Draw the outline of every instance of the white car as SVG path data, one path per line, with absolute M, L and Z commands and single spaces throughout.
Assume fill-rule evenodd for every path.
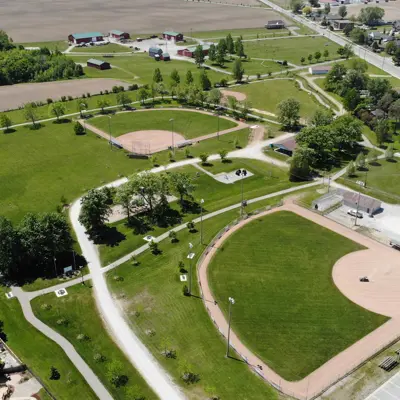
M 359 218 L 363 218 L 363 214 L 354 209 L 349 209 L 347 212 L 347 214 L 352 216 L 355 217 Z

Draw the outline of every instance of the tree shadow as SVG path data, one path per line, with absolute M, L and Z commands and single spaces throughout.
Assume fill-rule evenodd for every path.
M 162 211 L 164 212 L 156 213 L 156 225 L 159 227 L 165 228 L 171 226 L 176 225 L 182 221 L 182 217 L 178 210 L 172 209 L 171 207 L 167 207 Z
M 53 121 L 53 124 L 63 124 L 70 123 L 71 121 L 71 119 L 67 118 L 60 118 L 57 120 Z
M 126 236 L 122 233 L 118 231 L 116 227 L 105 226 L 95 237 L 91 238 L 94 242 L 96 244 L 102 244 L 110 247 L 114 247 L 116 246 L 121 242 L 126 239 Z
M 8 129 L 4 129 L 3 132 L 5 134 L 10 134 L 16 132 L 16 129 L 12 128 L 6 128 Z
M 398 161 L 393 158 L 390 158 L 385 161 L 392 163 L 397 163 Z
M 232 160 L 230 159 L 226 159 L 222 160 L 222 163 L 225 164 L 231 164 L 232 162 Z
M 181 209 L 183 213 L 188 214 L 186 213 L 193 214 L 199 214 L 201 213 L 201 209 L 200 204 L 194 201 L 190 200 L 186 200 L 184 199 L 181 203 Z
M 368 163 L 370 164 L 368 165 L 375 166 L 381 166 L 382 164 L 377 161 L 372 161 Z
M 36 124 L 31 124 L 29 127 L 30 130 L 39 130 L 42 126 L 42 124 L 40 123 L 34 123 Z

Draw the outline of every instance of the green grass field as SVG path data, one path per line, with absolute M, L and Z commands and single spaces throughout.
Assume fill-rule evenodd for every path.
M 113 43 L 109 43 L 109 44 L 101 46 L 78 47 L 74 47 L 71 52 L 88 53 L 108 54 L 113 53 L 131 53 L 132 51 L 129 47 L 118 45 L 120 44 Z
M 66 41 L 46 41 L 44 42 L 33 42 L 15 43 L 18 45 L 22 45 L 25 47 L 46 47 L 50 50 L 53 51 L 57 49 L 60 51 L 65 51 L 68 47 L 68 42 Z
M 57 298 L 53 293 L 35 298 L 32 303 L 33 311 L 38 318 L 70 341 L 75 348 L 107 388 L 114 399 L 128 399 L 126 391 L 128 387 L 137 387 L 138 393 L 137 397 L 142 396 L 147 400 L 157 399 L 140 375 L 107 333 L 95 304 L 89 280 L 85 285 L 78 285 L 68 288 L 68 296 L 64 298 Z M 107 376 L 108 367 L 111 362 L 121 363 L 122 371 L 129 379 L 127 386 L 118 388 L 111 384 Z M 107 359 L 103 362 L 96 362 L 94 358 L 95 354 L 100 354 Z M 80 341 L 76 338 L 80 334 L 86 335 L 91 339 Z M 42 309 L 43 304 L 51 304 L 51 310 Z M 69 322 L 63 325 L 56 322 L 63 318 Z
M 322 107 L 320 104 L 314 101 L 314 97 L 302 90 L 296 87 L 295 81 L 288 79 L 281 80 L 267 80 L 245 85 L 237 86 L 231 90 L 247 94 L 247 99 L 251 102 L 253 107 L 262 110 L 271 112 L 277 115 L 277 105 L 282 101 L 292 97 L 296 99 L 300 102 L 300 115 L 303 117 L 308 117 L 314 113 L 316 109 Z
M 209 277 L 212 288 L 217 300 L 226 315 L 228 306 L 227 298 L 231 295 L 236 301 L 233 309 L 232 326 L 243 342 L 281 376 L 286 379 L 295 381 L 303 378 L 337 354 L 385 322 L 387 318 L 370 312 L 359 307 L 341 294 L 332 281 L 331 271 L 335 262 L 348 253 L 362 249 L 359 245 L 343 237 L 292 213 L 283 211 L 252 222 L 233 234 L 218 252 L 209 267 Z
M 220 131 L 238 126 L 236 123 L 226 119 L 196 112 L 173 110 L 151 110 L 142 112 L 124 113 L 117 114 L 111 117 L 111 131 L 113 136 L 117 137 L 125 133 L 143 130 L 164 130 L 170 132 L 172 128 L 176 132 L 181 134 L 187 139 L 192 139 L 200 136 L 218 132 L 218 122 Z M 107 132 L 109 131 L 108 125 L 109 121 L 109 117 L 98 117 L 88 120 L 89 123 Z M 169 119 L 174 119 L 173 126 Z
M 307 59 L 308 54 L 315 54 L 316 50 L 322 53 L 327 49 L 330 54 L 328 59 L 338 59 L 337 49 L 340 47 L 326 38 L 310 36 L 312 37 L 307 37 L 283 39 L 249 42 L 244 42 L 245 49 L 245 53 L 252 58 L 257 58 L 279 60 L 286 60 L 297 65 L 301 65 L 300 61 L 301 57 L 305 57 Z
M 275 30 L 268 30 L 264 27 L 259 28 L 232 29 L 230 30 L 215 30 L 203 32 L 198 32 L 186 33 L 185 35 L 189 37 L 192 35 L 193 38 L 212 40 L 216 40 L 221 38 L 225 38 L 230 33 L 233 38 L 237 38 L 241 36 L 244 40 L 249 39 L 264 38 L 286 36 L 290 33 L 287 29 Z
M 186 232 L 178 234 L 179 242 L 172 245 L 169 240 L 160 243 L 161 255 L 155 256 L 148 251 L 138 257 L 140 264 L 137 268 L 128 263 L 122 265 L 107 274 L 109 286 L 118 300 L 123 298 L 124 310 L 130 321 L 132 328 L 155 357 L 183 388 L 189 399 L 203 399 L 218 396 L 222 399 L 238 399 L 269 400 L 278 398 L 277 392 L 250 371 L 245 363 L 225 358 L 226 344 L 211 321 L 200 298 L 182 296 L 183 283 L 179 281 L 178 262 L 184 260 L 186 269 L 188 264 L 186 259 L 189 241 L 194 244 L 193 250 L 198 257 L 202 249 L 199 244 L 199 232 L 191 234 Z M 215 234 L 238 215 L 237 211 L 231 211 L 204 222 L 204 239 L 207 244 Z M 199 381 L 191 385 L 184 384 L 180 377 L 187 368 L 192 372 L 199 375 Z M 176 350 L 176 359 L 168 359 L 160 353 L 166 348 Z M 198 295 L 198 288 L 193 277 L 194 293 Z M 145 334 L 148 329 L 154 330 L 154 335 Z M 115 281 L 114 276 L 118 276 L 123 280 Z
M 43 335 L 25 320 L 21 308 L 17 299 L 7 300 L 5 296 L 6 288 L 2 287 L 0 290 L 0 320 L 4 322 L 4 331 L 7 337 L 6 343 L 16 354 L 35 374 L 39 376 L 51 393 L 58 399 L 97 399 L 97 397 L 60 347 L 54 342 Z M 61 376 L 60 380 L 50 380 L 50 368 L 53 366 L 57 368 Z M 71 383 L 67 382 L 71 379 Z

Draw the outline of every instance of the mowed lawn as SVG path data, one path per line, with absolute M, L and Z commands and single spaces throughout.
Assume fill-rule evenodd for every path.
M 272 61 L 268 61 L 252 59 L 248 60 L 242 59 L 242 66 L 244 70 L 244 75 L 255 75 L 260 74 L 262 75 L 280 71 L 285 71 L 288 69 L 282 66 L 276 62 Z M 223 68 L 227 71 L 232 72 L 233 67 L 235 59 L 229 60 L 231 59 L 226 59 Z M 207 60 L 205 64 L 214 66 L 218 68 L 222 67 Z M 230 76 L 228 80 L 232 78 Z
M 370 312 L 357 306 L 341 294 L 332 281 L 332 268 L 336 261 L 348 253 L 362 249 L 361 246 L 349 240 L 291 212 L 282 211 L 251 222 L 233 234 L 224 244 L 210 264 L 208 273 L 212 289 L 223 311 L 227 314 L 227 300 L 230 295 L 236 300 L 233 310 L 232 326 L 243 342 L 281 376 L 288 380 L 295 381 L 303 378 L 337 354 L 385 322 L 388 318 Z
M 189 250 L 189 241 L 194 245 L 192 250 L 196 255 L 192 266 L 204 248 L 199 245 L 200 233 L 189 233 L 185 230 L 178 233 L 179 242 L 172 245 L 168 239 L 158 244 L 163 254 L 155 256 L 148 251 L 138 257 L 139 266 L 135 267 L 128 263 L 122 265 L 107 274 L 108 283 L 113 293 L 123 306 L 125 314 L 129 320 L 132 328 L 153 355 L 183 389 L 189 399 L 206 399 L 214 396 L 223 399 L 273 400 L 278 398 L 277 392 L 248 369 L 246 363 L 225 358 L 226 344 L 209 317 L 201 299 L 197 297 L 186 297 L 181 293 L 184 285 L 179 279 L 179 261 L 183 261 L 187 271 L 189 266 L 186 258 Z M 220 229 L 237 217 L 239 211 L 232 211 L 204 221 L 204 242 L 208 243 Z M 193 384 L 185 384 L 181 378 L 182 374 L 186 370 L 198 375 L 199 381 Z M 176 359 L 169 359 L 161 354 L 165 348 L 176 351 Z M 199 295 L 194 269 L 193 283 L 194 294 Z M 147 334 L 150 329 L 154 334 Z M 114 279 L 118 275 L 118 280 Z
M 54 50 L 65 51 L 68 47 L 68 42 L 66 41 L 46 41 L 42 42 L 32 42 L 16 43 L 17 45 L 21 45 L 25 47 L 41 47 L 39 48 L 47 47 L 49 50 L 54 51 Z
M 240 86 L 232 88 L 233 91 L 240 92 L 247 95 L 247 99 L 251 102 L 253 107 L 262 110 L 271 112 L 275 114 L 278 112 L 277 107 L 280 102 L 289 98 L 296 98 L 300 103 L 300 115 L 303 117 L 308 117 L 314 114 L 316 109 L 322 107 L 315 99 L 314 97 L 297 87 L 295 81 L 290 79 L 281 79 L 277 80 L 267 80 Z
M 150 110 L 146 111 L 122 113 L 112 116 L 111 121 L 111 131 L 113 136 L 117 137 L 126 133 L 144 130 L 162 130 L 169 131 L 174 130 L 174 132 L 182 134 L 187 139 L 192 139 L 204 135 L 218 132 L 218 122 L 220 131 L 237 126 L 237 123 L 224 118 L 192 111 L 168 110 Z M 98 117 L 88 120 L 89 123 L 107 132 L 109 131 L 109 117 Z M 172 125 L 171 119 L 174 120 Z
M 16 298 L 9 300 L 6 299 L 5 292 L 10 290 L 3 287 L 0 290 L 0 320 L 4 322 L 4 332 L 6 336 L 6 343 L 27 366 L 43 381 L 55 398 L 60 399 L 97 399 L 97 397 L 93 392 L 82 376 L 69 359 L 61 348 L 54 342 L 35 329 L 24 317 L 19 303 Z M 50 380 L 50 368 L 53 366 L 57 368 L 61 376 L 59 380 Z M 68 383 L 69 379 L 73 383 Z
M 290 32 L 286 29 L 282 29 L 274 31 L 268 30 L 263 27 L 258 28 L 246 28 L 242 29 L 220 30 L 213 30 L 205 32 L 199 32 L 185 33 L 185 36 L 189 37 L 191 36 L 195 38 L 202 39 L 209 39 L 207 40 L 225 38 L 229 34 L 231 34 L 232 38 L 237 38 L 241 36 L 244 39 L 268 38 L 270 37 L 287 36 Z
M 302 57 L 307 58 L 309 54 L 315 54 L 315 52 L 320 51 L 322 55 L 325 50 L 329 50 L 329 56 L 327 60 L 338 59 L 337 49 L 340 47 L 326 38 L 310 36 L 311 37 L 303 37 L 299 38 L 293 37 L 286 39 L 266 40 L 262 41 L 246 42 L 244 43 L 245 49 L 245 53 L 252 58 L 257 58 L 279 60 L 285 60 L 294 64 L 301 65 L 300 61 Z M 319 61 L 324 61 L 323 56 Z
M 143 396 L 146 400 L 157 399 L 143 379 L 108 334 L 98 313 L 93 296 L 90 280 L 83 285 L 78 285 L 68 288 L 68 297 L 58 298 L 52 293 L 35 298 L 32 303 L 33 311 L 38 318 L 70 341 L 75 348 L 107 388 L 114 399 L 127 399 L 127 388 L 137 387 L 137 397 Z M 129 379 L 126 386 L 117 388 L 110 383 L 107 372 L 111 363 L 120 363 L 122 371 Z M 97 354 L 104 356 L 104 361 L 96 362 L 93 357 Z M 81 334 L 86 335 L 89 339 L 80 341 L 76 338 Z M 56 322 L 63 318 L 67 323 L 61 325 Z M 46 309 L 45 304 L 51 305 L 51 309 Z
M 75 136 L 72 123 L 59 124 L 47 123 L 37 130 L 32 130 L 28 127 L 19 127 L 15 132 L 7 134 L 0 133 L 0 158 L 2 162 L 2 167 L 0 171 L 0 185 L 1 189 L 0 204 L 1 214 L 15 221 L 19 220 L 28 212 L 55 211 L 57 206 L 61 204 L 61 196 L 65 196 L 69 203 L 89 189 L 117 179 L 123 175 L 129 175 L 151 165 L 147 160 L 132 160 L 127 157 L 125 152 L 114 148 L 112 152 L 107 142 L 101 139 L 90 132 L 82 136 Z
M 106 45 L 97 46 L 79 47 L 75 47 L 70 51 L 72 52 L 93 53 L 105 54 L 114 53 L 130 53 L 133 51 L 129 47 L 120 45 L 115 43 L 110 43 Z

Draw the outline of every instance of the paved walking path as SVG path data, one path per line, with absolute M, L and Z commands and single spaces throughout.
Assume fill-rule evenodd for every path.
M 394 250 L 322 216 L 305 209 L 287 201 L 284 206 L 263 213 L 242 221 L 223 234 L 207 251 L 209 251 L 198 268 L 198 277 L 204 303 L 211 317 L 223 335 L 227 338 L 228 324 L 224 315 L 216 303 L 208 281 L 207 269 L 210 261 L 224 242 L 228 238 L 236 231 L 248 223 L 263 216 L 283 210 L 291 211 L 354 241 L 361 244 L 369 249 L 353 253 L 340 259 L 333 268 L 333 279 L 340 290 L 353 301 L 372 311 L 379 311 L 393 318 L 334 357 L 301 381 L 291 382 L 282 378 L 244 345 L 235 333 L 231 329 L 230 337 L 232 346 L 258 374 L 286 394 L 302 399 L 308 398 L 317 395 L 331 385 L 333 381 L 342 377 L 368 358 L 373 356 L 377 351 L 399 337 L 400 329 L 400 287 L 400 274 L 392 273 L 388 278 L 385 286 L 375 286 L 373 299 L 370 293 L 354 274 L 354 268 L 359 269 L 360 261 L 364 260 L 366 252 L 370 262 L 361 268 L 370 271 L 387 266 L 391 269 L 396 257 L 397 265 L 400 261 L 400 254 Z M 385 275 L 389 273 L 386 267 Z M 259 364 L 263 369 L 258 368 Z

